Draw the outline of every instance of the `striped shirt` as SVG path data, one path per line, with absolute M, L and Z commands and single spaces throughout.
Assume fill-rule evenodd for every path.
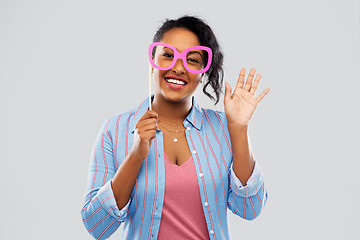
M 105 239 L 112 235 L 122 223 L 124 228 L 123 235 L 125 240 L 136 239 L 157 239 L 161 219 L 165 187 L 165 175 L 163 134 L 161 130 L 157 130 L 155 138 L 150 148 L 148 156 L 144 160 L 141 167 L 128 203 L 122 209 L 118 209 L 110 183 L 122 161 L 132 148 L 135 126 L 140 117 L 145 113 L 149 106 L 146 98 L 138 107 L 131 111 L 114 116 L 104 121 L 94 144 L 90 160 L 87 188 L 84 205 L 81 212 L 83 223 L 90 234 L 96 239 Z M 232 151 L 227 122 L 224 112 L 217 111 L 201 108 L 193 97 L 191 111 L 182 124 L 186 129 L 186 139 L 194 161 L 202 205 L 209 233 L 210 239 L 229 239 L 227 219 L 227 208 L 240 217 L 249 220 L 256 218 L 260 213 L 267 200 L 267 192 L 264 185 L 262 171 L 257 161 L 251 176 L 244 187 L 235 174 L 232 165 Z

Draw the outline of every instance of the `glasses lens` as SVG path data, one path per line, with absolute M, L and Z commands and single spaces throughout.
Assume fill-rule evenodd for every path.
M 207 55 L 208 55 L 206 51 L 198 49 L 194 49 L 188 52 L 187 51 L 186 59 L 186 63 L 188 68 L 192 70 L 198 71 L 203 69 L 206 67 L 207 63 Z
M 158 67 L 163 68 L 165 68 L 169 67 L 172 63 L 174 58 L 174 50 L 170 48 L 163 46 L 155 46 L 153 50 L 154 56 L 154 64 Z

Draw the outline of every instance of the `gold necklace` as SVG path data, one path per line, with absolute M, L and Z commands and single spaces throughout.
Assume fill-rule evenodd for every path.
M 178 126 L 178 124 L 168 123 L 163 121 L 159 119 L 158 120 L 158 121 L 164 123 L 168 125 L 174 126 Z
M 163 131 L 163 134 L 168 137 L 172 139 L 174 143 L 177 143 L 179 139 L 181 139 L 185 137 L 186 135 L 176 138 L 174 138 L 174 137 L 169 135 Z
M 172 132 L 181 133 L 179 132 L 184 132 L 185 130 L 186 129 L 179 130 L 175 130 L 168 128 L 161 124 L 160 123 L 159 121 L 159 125 L 168 130 Z
M 171 126 L 179 126 L 179 124 L 174 124 L 165 122 L 159 119 L 158 118 L 158 122 L 159 126 L 160 126 L 165 129 L 169 131 L 169 132 L 180 133 L 185 133 L 185 129 L 179 130 L 177 130 L 171 129 L 167 127 L 162 124 L 160 124 L 160 122 Z M 182 136 L 177 138 L 178 137 L 174 137 L 168 134 L 163 131 L 164 135 L 172 139 L 174 143 L 177 143 L 179 139 L 181 139 L 185 137 L 187 135 Z M 182 124 L 181 126 L 183 127 Z
M 176 143 L 179 141 L 177 140 L 184 138 L 186 135 L 179 137 L 175 137 L 171 136 L 163 131 L 164 135 L 170 138 L 172 138 L 173 142 Z M 176 130 L 170 129 L 166 127 L 159 123 L 159 127 L 160 126 L 167 130 L 171 132 L 177 133 L 181 133 L 183 132 L 184 134 L 185 130 L 186 129 L 180 130 Z

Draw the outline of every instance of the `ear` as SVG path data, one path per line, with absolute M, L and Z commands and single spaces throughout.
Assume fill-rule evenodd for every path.
M 203 83 L 203 78 L 205 73 L 202 73 L 201 76 L 200 83 Z

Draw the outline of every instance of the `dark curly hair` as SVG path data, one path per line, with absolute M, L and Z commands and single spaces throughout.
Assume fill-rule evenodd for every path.
M 168 31 L 174 28 L 183 28 L 187 29 L 197 35 L 198 38 L 201 45 L 211 48 L 213 55 L 211 65 L 209 69 L 205 74 L 206 78 L 204 88 L 203 86 L 203 91 L 210 99 L 215 101 L 215 106 L 218 102 L 222 91 L 223 79 L 224 75 L 223 66 L 223 54 L 221 50 L 217 40 L 212 30 L 205 21 L 197 17 L 186 15 L 182 17 L 175 20 L 170 19 L 166 19 L 161 26 L 154 35 L 153 42 L 160 42 L 164 34 Z M 213 92 L 217 95 L 214 97 L 206 90 L 209 85 L 213 88 Z M 207 56 L 205 56 L 205 63 L 207 60 Z M 155 52 L 153 50 L 153 58 Z

